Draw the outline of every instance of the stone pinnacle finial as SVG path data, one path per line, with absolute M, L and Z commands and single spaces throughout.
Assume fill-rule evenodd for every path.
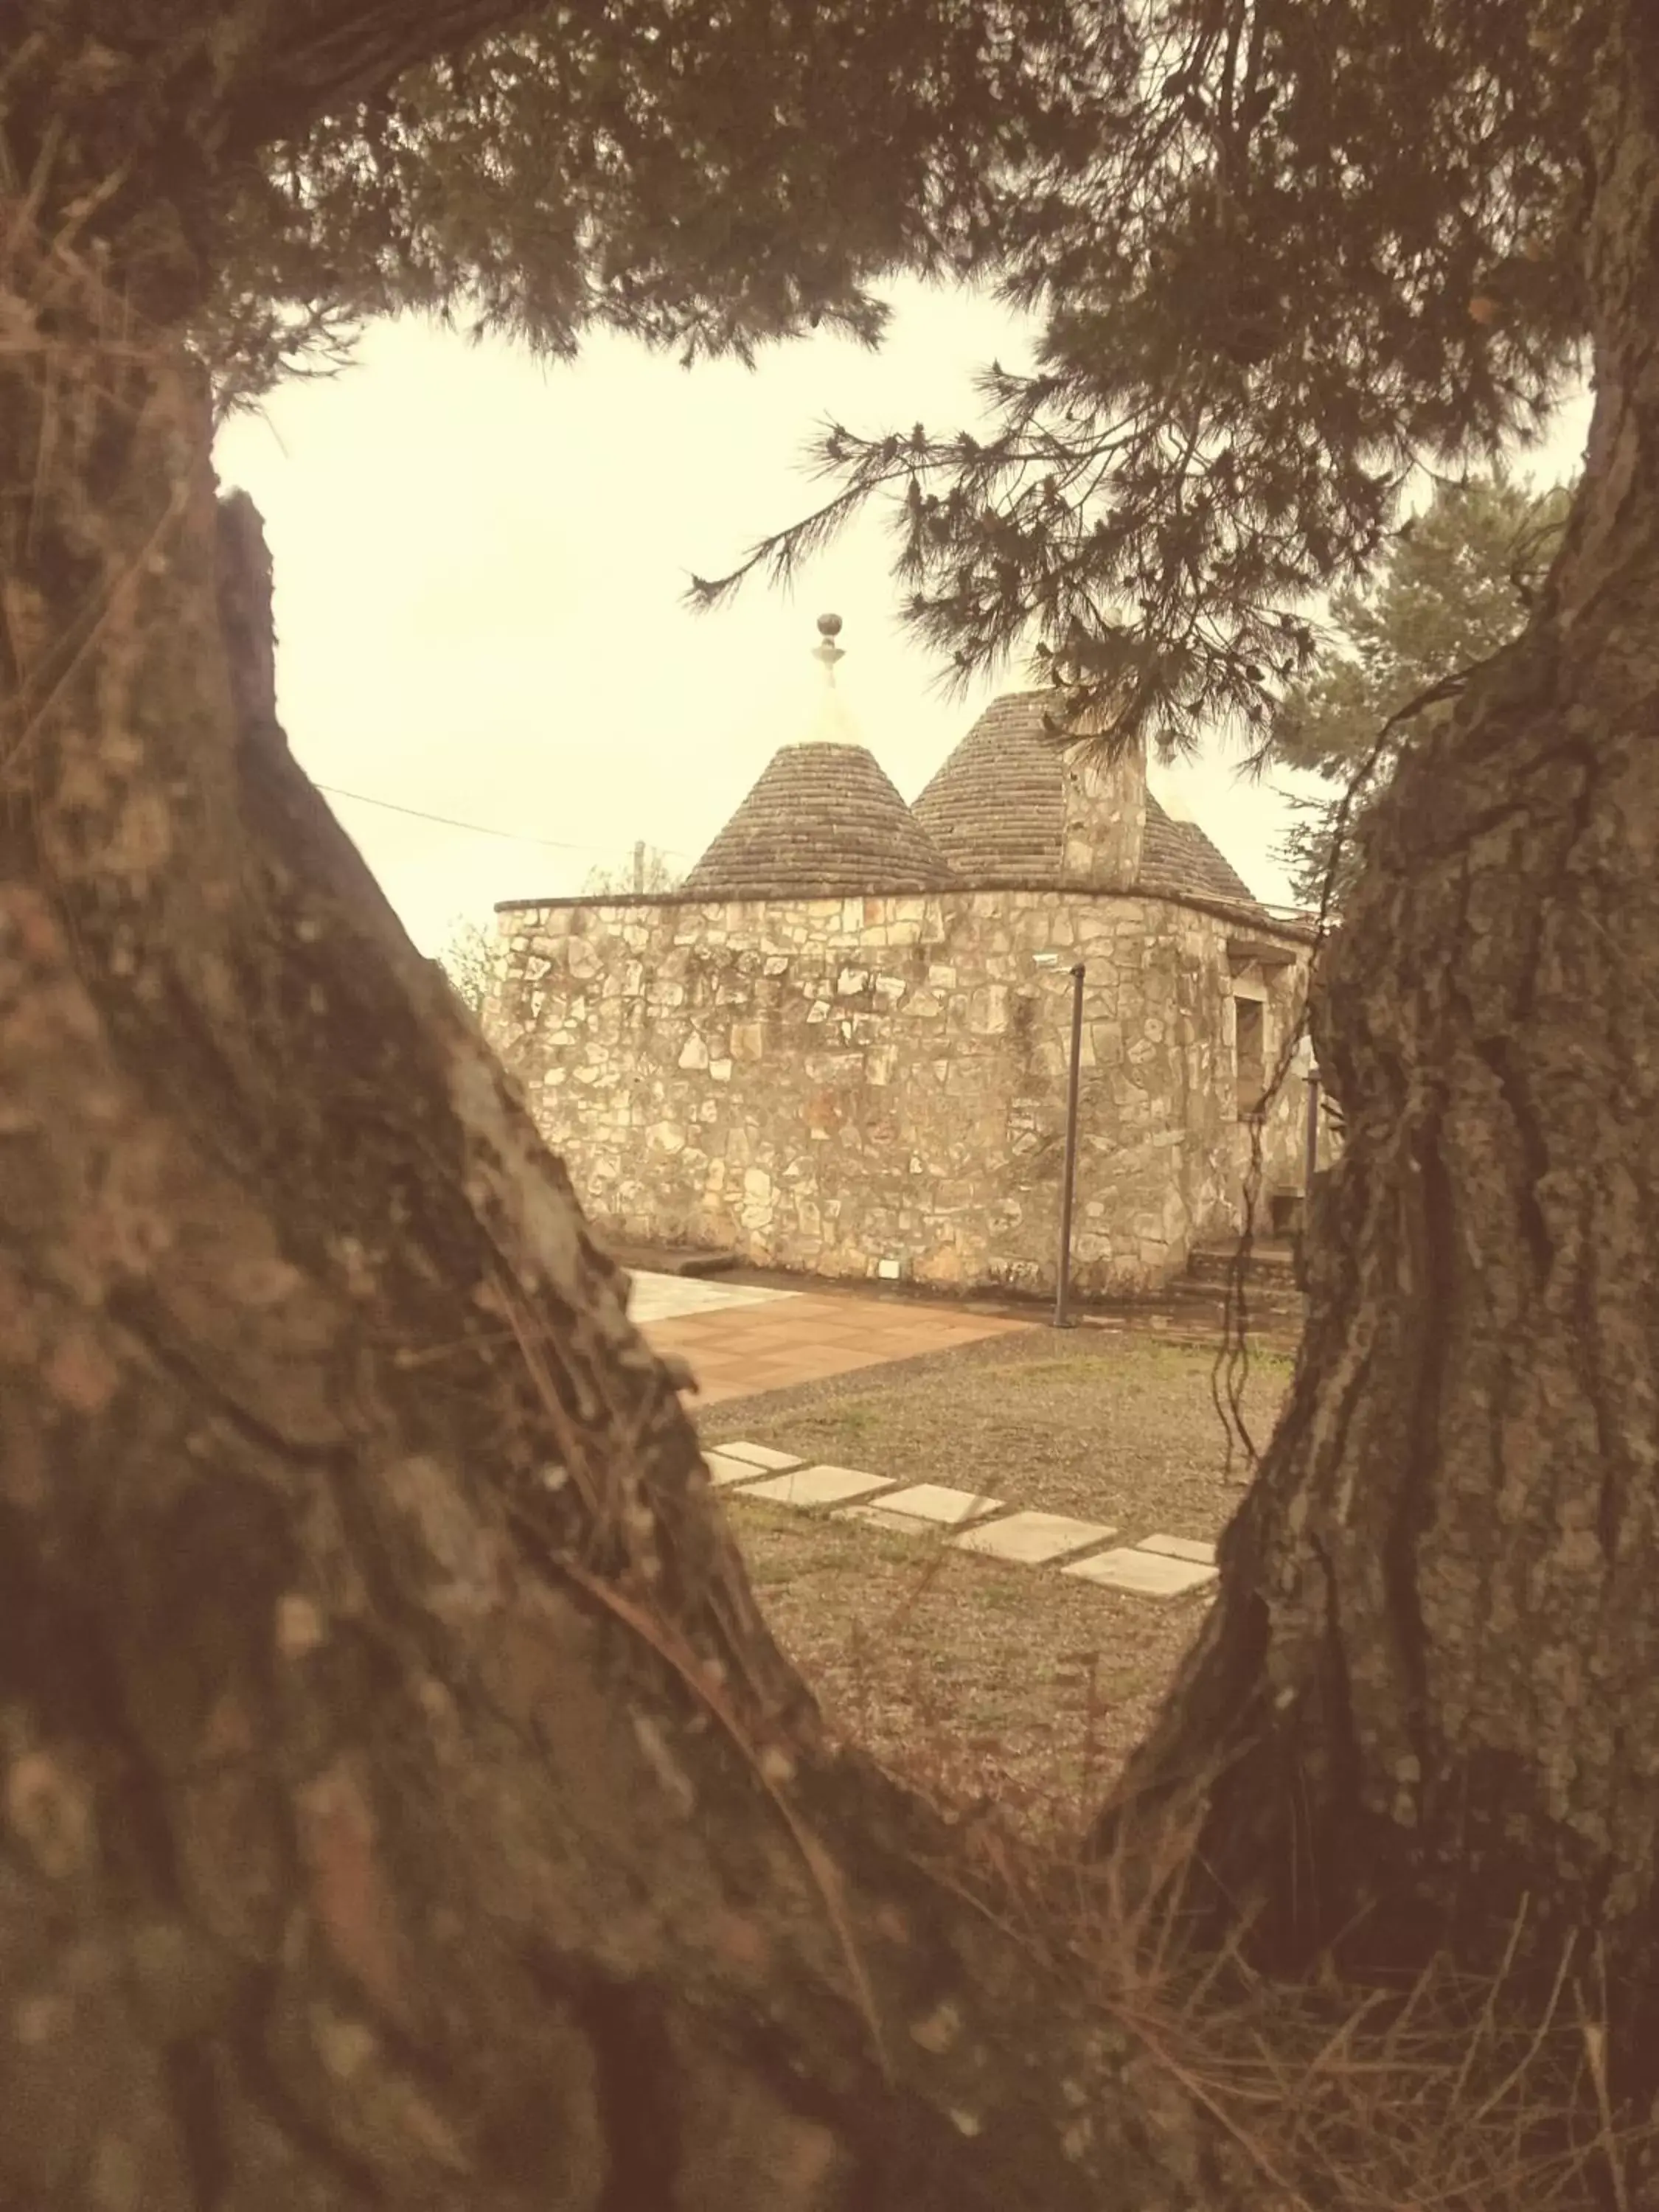
M 823 669 L 827 683 L 833 688 L 835 665 L 846 655 L 835 641 L 842 628 L 842 617 L 830 611 L 817 617 L 817 626 L 820 635 L 820 641 L 813 655 Z

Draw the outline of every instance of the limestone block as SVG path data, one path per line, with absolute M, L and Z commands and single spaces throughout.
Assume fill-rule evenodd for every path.
M 1009 1024 L 1009 992 L 1005 985 L 991 984 L 971 991 L 969 995 L 969 1025 L 975 1035 L 999 1035 L 1006 1033 Z
M 931 991 L 918 991 L 910 997 L 906 1011 L 914 1016 L 925 1019 L 937 1019 L 943 1013 L 943 1006 L 938 996 Z
M 708 1068 L 710 1056 L 707 1043 L 700 1035 L 693 1032 L 686 1040 L 678 1055 L 678 1065 L 683 1069 L 701 1071 Z
M 711 1060 L 708 1072 L 713 1080 L 719 1082 L 729 1082 L 732 1077 L 733 1062 L 731 1058 L 720 1058 Z
M 963 1270 L 961 1254 L 949 1246 L 941 1246 L 919 1258 L 915 1263 L 915 1273 L 919 1279 L 942 1285 L 953 1285 L 962 1281 Z
M 843 967 L 838 975 L 836 987 L 838 996 L 846 997 L 856 995 L 866 988 L 871 980 L 867 970 L 851 967 Z
M 787 973 L 790 964 L 789 957 L 782 955 L 773 955 L 766 959 L 764 964 L 764 974 L 769 977 L 781 977 Z
M 733 1024 L 731 1030 L 729 1049 L 732 1059 L 751 1061 L 762 1059 L 764 1050 L 764 1026 L 760 1023 Z
M 936 988 L 945 990 L 954 989 L 957 981 L 957 972 L 954 964 L 931 963 L 927 972 L 928 983 Z
M 809 1009 L 806 1018 L 809 1023 L 819 1023 L 827 1018 L 830 1011 L 830 1003 L 825 1000 L 820 999 L 816 1000 Z
M 903 998 L 908 988 L 906 981 L 902 977 L 888 975 L 880 975 L 875 979 L 875 989 L 878 998 L 884 999 L 890 1005 Z

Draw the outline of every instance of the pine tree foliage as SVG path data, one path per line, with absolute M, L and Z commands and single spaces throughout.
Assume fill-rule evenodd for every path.
M 1318 774 L 1335 787 L 1331 793 L 1297 800 L 1300 815 L 1282 848 L 1298 896 L 1313 906 L 1340 907 L 1357 867 L 1364 819 L 1412 735 L 1449 711 L 1449 696 L 1410 712 L 1425 694 L 1447 691 L 1511 639 L 1520 629 L 1565 530 L 1571 495 L 1560 486 L 1539 495 L 1500 471 L 1465 483 L 1442 483 L 1425 511 L 1404 526 L 1365 586 L 1340 591 L 1333 599 L 1328 631 L 1311 665 L 1279 699 L 1267 736 L 1266 757 L 1279 764 Z M 1346 819 L 1339 842 L 1338 819 L 1350 787 Z
M 592 329 L 624 330 L 692 361 L 829 326 L 875 342 L 892 273 L 988 279 L 1038 321 L 1035 367 L 985 371 L 979 432 L 824 430 L 813 450 L 830 490 L 823 506 L 693 596 L 709 604 L 755 570 L 785 575 L 872 497 L 890 501 L 910 624 L 963 680 L 1024 648 L 1112 728 L 1145 727 L 1174 745 L 1227 716 L 1261 730 L 1315 649 L 1309 595 L 1358 583 L 1384 544 L 1403 489 L 1420 464 L 1461 471 L 1539 427 L 1581 352 L 1583 122 L 1598 13 L 1564 0 L 928 0 L 896 10 L 860 0 L 562 0 L 539 9 L 501 0 L 390 0 L 339 29 L 333 0 L 300 0 L 258 86 L 200 133 L 176 100 L 163 170 L 201 173 L 204 258 L 220 274 L 196 326 L 227 408 L 253 398 L 291 369 L 337 366 L 366 318 L 413 308 L 564 358 Z M 33 9 L 41 20 L 6 79 L 8 161 L 20 179 L 49 157 L 61 10 Z M 259 9 L 197 10 L 150 0 L 147 11 L 203 101 Z M 108 164 L 81 117 L 88 206 L 130 157 L 139 108 L 115 81 L 87 93 L 108 125 Z
M 893 269 L 960 276 L 986 264 L 1036 173 L 1100 127 L 1094 43 L 1072 0 L 928 0 L 893 11 L 861 0 L 566 1 L 462 53 L 410 70 L 366 100 L 265 151 L 240 180 L 226 279 L 204 333 L 228 405 L 255 398 L 287 369 L 336 366 L 365 318 L 412 307 L 566 358 L 591 330 L 622 330 L 693 361 L 826 326 L 873 343 L 886 321 L 876 283 Z
M 989 369 L 981 382 L 990 423 L 979 433 L 861 434 L 830 423 L 816 447 L 817 467 L 836 490 L 811 517 L 756 546 L 738 570 L 694 593 L 712 605 L 751 572 L 784 575 L 872 496 L 891 501 L 910 625 L 965 678 L 1024 647 L 1112 732 L 1143 728 L 1175 747 L 1219 717 L 1264 732 L 1280 690 L 1306 670 L 1316 640 L 1301 610 L 1318 590 L 1353 586 L 1381 550 L 1402 493 L 1421 465 L 1462 470 L 1538 430 L 1579 358 L 1583 331 L 1581 128 L 1594 11 L 1537 0 L 1122 0 L 1096 43 L 1103 127 L 1052 161 L 1002 241 L 1001 292 L 1041 319 L 1034 370 Z

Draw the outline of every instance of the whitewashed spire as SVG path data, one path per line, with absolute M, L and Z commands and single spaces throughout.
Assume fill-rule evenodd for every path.
M 859 745 L 863 742 L 836 684 L 836 667 L 846 653 L 836 641 L 842 628 L 842 617 L 830 611 L 817 617 L 819 641 L 812 654 L 822 668 L 823 681 L 816 716 L 805 736 L 797 743 Z

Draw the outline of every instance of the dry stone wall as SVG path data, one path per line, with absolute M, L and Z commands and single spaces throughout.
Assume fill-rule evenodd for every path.
M 1087 963 L 1073 1258 L 1083 1290 L 1144 1290 L 1180 1269 L 1193 1238 L 1225 1231 L 1235 1219 L 1239 1132 L 1232 1079 L 1226 921 L 1176 902 L 1054 890 L 969 891 L 731 903 L 677 900 L 578 901 L 502 909 L 487 1029 L 594 1220 L 620 1238 L 737 1249 L 751 1263 L 851 1278 L 896 1272 L 927 1284 L 1052 1288 L 1061 1170 L 1073 960 Z M 1271 984 L 1278 1020 L 1291 1018 L 1296 981 L 1282 969 Z M 1279 1137 L 1294 1131 L 1300 1086 L 1269 1117 Z M 1032 965 L 1040 950 L 1060 955 L 1057 969 Z

